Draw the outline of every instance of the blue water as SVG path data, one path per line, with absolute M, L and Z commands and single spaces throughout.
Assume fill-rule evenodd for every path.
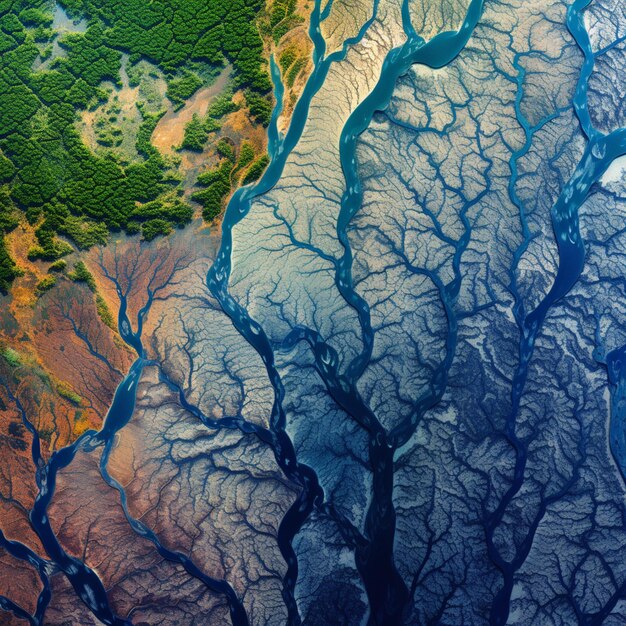
M 582 13 L 591 0 L 577 0 L 568 8 L 567 21 L 568 28 L 584 55 L 584 61 L 573 99 L 573 106 L 581 128 L 588 140 L 585 150 L 571 177 L 564 186 L 551 211 L 552 225 L 558 248 L 559 258 L 556 276 L 547 294 L 531 312 L 524 314 L 513 276 L 512 285 L 517 304 L 516 313 L 521 332 L 519 363 L 512 385 L 512 407 L 507 423 L 507 435 L 515 450 L 516 459 L 512 483 L 495 511 L 490 515 L 487 525 L 487 540 L 492 558 L 502 572 L 505 581 L 491 606 L 490 623 L 494 626 L 505 625 L 508 619 L 515 574 L 527 556 L 532 544 L 532 533 L 512 562 L 504 560 L 494 549 L 494 534 L 502 520 L 508 506 L 523 487 L 528 454 L 527 446 L 516 433 L 516 418 L 524 391 L 536 339 L 551 308 L 571 290 L 578 280 L 584 267 L 585 247 L 579 228 L 579 211 L 592 189 L 615 159 L 626 153 L 626 129 L 619 129 L 606 136 L 593 127 L 588 108 L 588 82 L 593 70 L 594 58 L 589 38 L 585 28 Z M 516 110 L 527 136 L 527 143 L 513 158 L 510 192 L 519 207 L 519 200 L 513 188 L 517 177 L 516 161 L 529 147 L 529 141 L 534 131 L 521 117 L 518 98 Z M 610 441 L 619 466 L 626 467 L 623 442 L 615 433 L 615 425 L 611 425 Z M 527 227 L 522 217 L 525 239 L 516 256 L 516 263 L 529 242 Z M 566 486 L 571 486 L 579 476 L 576 472 Z M 614 359 L 609 371 L 616 372 Z M 594 623 L 601 623 L 604 617 L 600 615 Z M 523 71 L 518 67 L 523 80 Z
M 373 476 L 372 500 L 367 515 L 363 541 L 355 541 L 355 561 L 368 595 L 372 624 L 400 624 L 409 593 L 393 562 L 395 515 L 393 504 L 393 457 L 396 449 L 407 441 L 415 426 L 414 422 L 403 423 L 389 434 L 359 398 L 355 385 L 372 357 L 373 337 L 368 306 L 355 290 L 351 278 L 352 256 L 346 232 L 348 225 L 363 203 L 355 153 L 358 137 L 370 124 L 373 114 L 387 107 L 397 80 L 416 62 L 438 69 L 450 63 L 465 46 L 481 15 L 482 1 L 470 4 L 464 23 L 458 32 L 443 33 L 426 43 L 415 33 L 410 23 L 407 3 L 402 10 L 407 43 L 390 52 L 385 60 L 379 81 L 370 94 L 352 113 L 341 132 L 340 153 L 346 188 L 337 222 L 337 236 L 344 248 L 344 255 L 334 264 L 337 289 L 358 314 L 364 348 L 341 375 L 337 372 L 338 355 L 315 333 L 307 329 L 294 329 L 283 346 L 290 349 L 297 341 L 306 340 L 315 356 L 317 370 L 334 400 L 370 434 L 369 458 Z M 569 9 L 566 23 L 585 56 L 574 98 L 573 105 L 588 143 L 581 159 L 552 209 L 552 222 L 559 253 L 558 271 L 550 290 L 533 311 L 525 312 L 511 273 L 511 288 L 516 300 L 515 314 L 521 329 L 519 364 L 513 383 L 511 413 L 507 423 L 507 434 L 515 449 L 516 459 L 512 484 L 486 524 L 490 555 L 503 573 L 503 584 L 491 607 L 490 623 L 494 625 L 506 624 L 509 613 L 514 575 L 530 549 L 531 542 L 524 546 L 514 562 L 508 563 L 494 551 L 493 536 L 508 506 L 523 484 L 527 455 L 525 444 L 517 437 L 515 423 L 536 338 L 549 311 L 575 285 L 583 268 L 585 251 L 578 224 L 578 211 L 609 165 L 626 151 L 626 132 L 623 128 L 605 136 L 592 127 L 587 105 L 587 84 L 595 63 L 581 15 L 588 2 L 577 1 Z M 226 213 L 222 250 L 208 277 L 208 284 L 241 333 L 262 356 L 275 391 L 274 429 L 285 429 L 281 403 L 283 392 L 279 375 L 274 366 L 274 353 L 263 331 L 228 293 L 232 228 L 248 213 L 251 201 L 271 188 L 278 182 L 285 161 L 294 144 L 290 135 L 301 132 L 311 93 L 309 87 L 316 84 L 322 70 L 317 66 L 294 118 L 287 140 L 271 152 L 272 164 L 258 184 L 235 195 Z M 525 145 L 512 155 L 510 193 L 513 201 L 521 207 L 516 191 L 517 161 L 528 151 L 535 131 L 523 118 L 520 107 L 524 72 L 517 56 L 515 63 L 518 74 L 517 115 L 526 135 Z M 452 304 L 458 294 L 459 279 L 448 285 L 438 285 L 450 322 L 447 343 L 453 346 L 456 332 Z M 454 352 L 448 349 L 445 359 L 433 377 L 433 392 L 422 402 L 424 410 L 437 402 L 445 387 L 445 376 Z M 521 210 L 523 241 L 513 258 L 516 266 L 531 239 Z M 468 239 L 462 238 L 456 250 L 455 259 L 458 279 L 458 263 Z M 620 451 L 622 467 L 626 467 L 625 443 L 612 446 Z M 303 518 L 298 518 L 286 537 L 292 538 L 299 530 Z M 576 471 L 566 486 L 571 486 L 578 476 Z M 316 59 L 323 59 L 323 53 L 318 50 Z
M 107 464 L 117 433 L 128 424 L 134 412 L 138 385 L 147 362 L 142 341 L 143 324 L 153 302 L 155 294 L 149 293 L 146 302 L 138 313 L 134 328 L 129 319 L 126 294 L 130 292 L 130 286 L 124 293 L 115 278 L 108 276 L 115 284 L 119 300 L 118 328 L 122 339 L 137 352 L 137 357 L 117 388 L 100 431 L 87 431 L 72 444 L 53 453 L 46 464 L 42 458 L 38 433 L 28 418 L 20 403 L 7 386 L 3 386 L 20 411 L 24 424 L 33 436 L 32 453 L 33 464 L 37 467 L 37 484 L 39 491 L 29 516 L 31 524 L 49 557 L 48 561 L 42 559 L 25 546 L 17 542 L 7 540 L 0 531 L 0 546 L 16 558 L 30 562 L 39 572 L 44 588 L 39 597 L 36 614 L 32 616 L 6 598 L 0 596 L 0 606 L 35 625 L 43 624 L 44 615 L 51 598 L 49 575 L 61 571 L 71 584 L 77 595 L 103 624 L 115 626 L 130 626 L 132 622 L 115 615 L 110 607 L 106 591 L 97 573 L 80 560 L 68 554 L 61 546 L 49 522 L 47 510 L 54 495 L 58 472 L 67 467 L 81 450 L 88 452 L 103 448 L 100 467 L 105 483 L 118 491 L 125 515 L 133 531 L 153 543 L 162 557 L 183 566 L 189 575 L 205 584 L 211 591 L 223 595 L 228 601 L 233 626 L 248 626 L 249 622 L 241 601 L 228 582 L 207 576 L 186 554 L 166 548 L 146 525 L 132 517 L 127 506 L 126 495 L 122 486 L 108 474 Z
M 302 623 L 295 595 L 299 566 L 292 541 L 315 510 L 323 510 L 334 519 L 344 540 L 354 551 L 355 564 L 368 597 L 371 624 L 395 626 L 405 617 L 411 593 L 393 561 L 397 514 L 394 507 L 394 455 L 411 438 L 420 417 L 443 397 L 456 342 L 457 324 L 454 309 L 461 281 L 460 261 L 469 241 L 468 210 L 482 199 L 481 195 L 465 206 L 460 217 L 465 231 L 454 249 L 452 281 L 443 285 L 433 272 L 427 275 L 438 289 L 448 321 L 445 358 L 433 373 L 431 387 L 409 418 L 388 431 L 361 398 L 356 387 L 372 357 L 374 337 L 368 304 L 357 292 L 352 277 L 353 256 L 346 230 L 364 202 L 356 155 L 359 136 L 370 126 L 374 113 L 387 110 L 397 82 L 415 63 L 438 69 L 452 63 L 465 48 L 482 15 L 483 0 L 471 0 L 461 28 L 424 41 L 411 24 L 408 0 L 403 3 L 402 16 L 406 42 L 387 53 L 376 86 L 351 114 L 341 132 L 339 147 L 345 186 L 335 232 L 344 249 L 340 257 L 332 260 L 338 292 L 357 313 L 363 348 L 341 372 L 337 353 L 315 331 L 295 327 L 280 348 L 287 350 L 304 341 L 314 357 L 316 370 L 333 400 L 367 432 L 369 461 L 374 482 L 363 530 L 355 529 L 328 503 L 315 470 L 300 461 L 286 429 L 283 386 L 272 346 L 264 330 L 228 291 L 234 227 L 249 213 L 252 202 L 278 184 L 288 158 L 302 136 L 313 98 L 323 86 L 332 64 L 344 60 L 350 47 L 362 40 L 377 15 L 378 1 L 374 1 L 371 16 L 355 37 L 327 57 L 321 26 L 330 14 L 332 2 L 315 1 L 309 32 L 314 46 L 313 69 L 294 111 L 287 134 L 280 135 L 277 125 L 285 95 L 279 70 L 272 57 L 270 64 L 276 102 L 268 130 L 269 167 L 258 182 L 238 190 L 230 201 L 223 223 L 221 247 L 205 281 L 240 333 L 262 358 L 275 397 L 269 427 L 256 426 L 240 418 L 212 419 L 188 401 L 180 387 L 160 370 L 161 379 L 177 397 L 181 406 L 210 429 L 234 429 L 255 436 L 272 449 L 277 463 L 289 481 L 300 488 L 299 494 L 280 524 L 277 540 L 286 566 L 282 589 L 290 626 Z M 511 409 L 506 422 L 506 434 L 516 454 L 512 479 L 497 507 L 487 517 L 485 525 L 488 553 L 502 575 L 502 584 L 491 606 L 490 623 L 495 626 L 505 625 L 509 617 L 514 578 L 530 549 L 532 534 L 513 560 L 507 560 L 496 550 L 494 536 L 511 502 L 522 488 L 528 455 L 526 444 L 516 433 L 516 422 L 536 341 L 547 316 L 579 280 L 585 261 L 585 245 L 579 229 L 579 211 L 597 183 L 614 160 L 626 153 L 626 128 L 604 135 L 593 126 L 588 107 L 588 83 L 594 67 L 594 57 L 582 15 L 590 0 L 576 0 L 567 11 L 567 26 L 584 56 L 572 103 L 586 143 L 582 156 L 550 212 L 559 257 L 556 275 L 546 295 L 532 311 L 526 311 L 516 283 L 516 267 L 529 246 L 530 234 L 522 202 L 517 194 L 518 161 L 528 153 L 535 132 L 559 113 L 553 113 L 532 128 L 521 112 L 525 71 L 518 54 L 513 61 L 517 85 L 515 113 L 526 138 L 522 147 L 511 154 L 509 196 L 520 211 L 522 242 L 514 253 L 509 279 L 520 336 L 518 364 L 512 384 Z M 0 535 L 0 546 L 15 558 L 32 563 L 44 585 L 33 617 L 6 598 L 0 596 L 0 607 L 34 624 L 41 624 L 51 596 L 50 577 L 55 571 L 64 574 L 80 598 L 102 623 L 119 626 L 131 623 L 113 613 L 103 585 L 96 572 L 64 550 L 51 528 L 46 512 L 54 494 L 57 474 L 71 463 L 78 452 L 102 449 L 100 468 L 105 483 L 118 492 L 127 521 L 134 532 L 152 543 L 163 558 L 183 566 L 187 573 L 227 600 L 233 625 L 246 626 L 249 622 L 242 602 L 228 582 L 210 577 L 188 556 L 163 545 L 156 534 L 130 513 L 123 487 L 109 474 L 107 466 L 117 433 L 132 419 L 138 386 L 144 369 L 156 365 L 147 361 L 142 340 L 143 324 L 152 304 L 151 295 L 132 326 L 125 297 L 118 284 L 119 307 L 118 322 L 121 337 L 138 355 L 117 389 L 101 429 L 84 433 L 75 443 L 55 452 L 47 463 L 42 458 L 38 433 L 15 397 L 5 388 L 22 414 L 23 423 L 32 435 L 32 461 L 37 470 L 38 495 L 29 517 L 48 557 L 43 560 L 26 546 Z M 615 461 L 626 482 L 626 346 L 607 354 L 606 364 L 612 391 L 612 417 L 609 440 Z M 613 608 L 609 605 L 588 623 L 600 623 Z M 564 493 L 580 476 L 576 470 L 560 492 Z
M 355 545 L 355 561 L 368 595 L 373 623 L 394 625 L 399 623 L 406 608 L 409 592 L 393 563 L 393 547 L 395 530 L 395 510 L 392 502 L 393 486 L 393 458 L 396 447 L 389 442 L 388 435 L 372 413 L 361 401 L 355 385 L 371 355 L 373 339 L 367 304 L 356 294 L 351 277 L 352 257 L 345 229 L 362 204 L 362 192 L 356 164 L 357 138 L 369 125 L 375 112 L 384 110 L 388 105 L 398 78 L 407 72 L 413 64 L 419 63 L 435 69 L 451 62 L 463 49 L 479 19 L 483 4 L 482 0 L 471 0 L 465 20 L 459 30 L 439 34 L 427 43 L 415 33 L 408 18 L 408 2 L 404 3 L 403 12 L 406 43 L 390 51 L 384 62 L 379 80 L 372 91 L 350 116 L 343 129 L 340 140 L 340 152 L 346 187 L 337 224 L 337 234 L 345 252 L 336 265 L 336 284 L 343 298 L 358 311 L 364 345 L 363 351 L 348 368 L 345 376 L 339 376 L 336 371 L 337 360 L 331 349 L 317 338 L 297 330 L 286 340 L 286 346 L 298 339 L 307 339 L 318 364 L 318 371 L 335 401 L 360 424 L 365 427 L 370 436 L 369 457 L 373 473 L 373 493 L 365 524 L 365 539 Z M 286 441 L 284 413 L 281 404 L 284 393 L 280 377 L 274 365 L 274 352 L 264 331 L 228 293 L 233 229 L 249 212 L 252 200 L 272 188 L 279 180 L 287 158 L 301 136 L 311 100 L 323 83 L 331 63 L 345 57 L 347 48 L 324 59 L 324 41 L 319 35 L 319 6 L 315 7 L 310 31 L 315 47 L 315 67 L 296 109 L 287 135 L 283 142 L 270 141 L 270 164 L 264 175 L 256 185 L 237 191 L 228 206 L 222 228 L 222 246 L 207 278 L 207 284 L 239 331 L 261 356 L 276 394 L 271 429 Z M 300 483 L 302 494 L 281 523 L 278 540 L 289 569 L 283 585 L 291 624 L 301 623 L 292 598 L 297 575 L 297 564 L 291 543 L 312 510 L 314 501 L 322 498 L 318 481 L 307 467 L 307 482 Z M 286 465 L 279 459 L 279 463 L 285 472 L 297 462 Z M 363 36 L 368 22 L 355 41 Z M 274 117 L 270 129 L 270 138 L 275 122 Z

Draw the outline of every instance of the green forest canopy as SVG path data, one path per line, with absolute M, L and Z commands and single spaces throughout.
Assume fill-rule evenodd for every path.
M 143 0 L 65 0 L 61 3 L 72 17 L 87 19 L 88 27 L 85 33 L 66 33 L 58 40 L 65 53 L 42 68 L 33 70 L 36 60 L 50 55 L 50 44 L 57 35 L 52 29 L 52 3 L 42 0 L 0 0 L 0 184 L 5 191 L 0 197 L 0 290 L 6 290 L 18 271 L 6 247 L 3 236 L 18 224 L 16 216 L 21 210 L 36 228 L 38 244 L 29 251 L 29 257 L 53 261 L 70 252 L 72 248 L 57 238 L 62 233 L 81 248 L 104 242 L 110 229 L 137 232 L 143 222 L 147 239 L 191 220 L 192 210 L 181 201 L 171 201 L 173 182 L 166 177 L 167 165 L 149 140 L 160 116 L 141 110 L 143 121 L 137 136 L 137 151 L 142 159 L 124 166 L 111 155 L 95 155 L 83 142 L 75 126 L 78 112 L 94 105 L 106 97 L 101 84 L 108 80 L 119 84 L 122 52 L 129 52 L 131 63 L 145 57 L 163 69 L 174 93 L 184 97 L 191 85 L 185 65 L 199 60 L 218 67 L 227 60 L 233 65 L 236 85 L 244 88 L 259 120 L 266 123 L 270 108 L 270 83 L 263 55 L 263 44 L 254 22 L 264 0 L 158 0 L 148 3 Z

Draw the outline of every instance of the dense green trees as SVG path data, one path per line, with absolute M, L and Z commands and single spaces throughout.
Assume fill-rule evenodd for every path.
M 171 223 L 166 220 L 157 218 L 156 219 L 152 219 L 144 223 L 141 228 L 144 239 L 150 241 L 159 236 L 163 236 L 168 235 L 172 229 Z
M 183 106 L 185 101 L 189 98 L 202 86 L 203 82 L 201 78 L 196 74 L 192 72 L 186 72 L 180 77 L 174 78 L 169 81 L 167 91 L 167 96 L 175 106 L 175 108 L 179 108 Z
M 225 158 L 232 162 L 236 161 L 235 160 L 235 147 L 231 139 L 225 138 L 221 138 L 216 145 L 216 151 L 220 157 Z
M 215 168 L 198 175 L 198 184 L 203 188 L 193 193 L 192 198 L 203 206 L 203 216 L 205 220 L 212 221 L 220 214 L 224 207 L 225 200 L 239 180 L 243 177 L 242 184 L 248 184 L 258 179 L 269 163 L 269 158 L 267 154 L 262 155 L 255 160 L 255 153 L 253 147 L 247 142 L 242 142 L 237 156 L 233 144 L 230 140 L 222 139 L 217 146 L 222 162 Z
M 0 80 L 0 136 L 15 132 L 21 129 L 24 125 L 35 113 L 39 108 L 39 102 L 31 90 L 24 85 L 11 85 L 8 80 Z
M 165 72 L 168 99 L 180 107 L 226 61 L 234 67 L 234 86 L 244 90 L 246 104 L 254 120 L 267 125 L 272 111 L 271 83 L 256 18 L 265 8 L 265 0 L 107 0 L 59 0 L 73 17 L 87 18 L 87 31 L 58 35 L 52 29 L 51 3 L 46 0 L 0 0 L 0 186 L 0 264 L 0 289 L 6 290 L 19 271 L 9 254 L 3 236 L 17 225 L 20 210 L 35 228 L 37 243 L 28 252 L 29 258 L 55 262 L 72 251 L 74 247 L 85 248 L 106 242 L 110 230 L 125 230 L 152 239 L 190 221 L 194 210 L 175 193 L 178 182 L 169 175 L 168 164 L 149 140 L 161 116 L 138 104 L 143 120 L 137 133 L 136 148 L 139 158 L 117 159 L 113 153 L 92 152 L 82 140 L 76 125 L 78 111 L 96 108 L 110 96 L 104 88 L 105 80 L 119 85 L 123 52 L 130 54 L 128 73 L 132 84 L 140 81 L 133 69 L 143 57 Z M 238 156 L 233 143 L 222 140 L 215 147 L 223 162 L 212 174 L 201 177 L 202 189 L 193 196 L 203 204 L 205 218 L 211 220 L 219 214 L 232 185 L 241 179 L 249 181 L 260 175 L 267 161 L 257 157 L 248 143 L 241 145 Z M 219 118 L 237 109 L 230 91 L 214 99 L 205 118 L 194 118 L 187 126 L 182 148 L 202 151 L 210 134 L 220 128 Z M 273 1 L 268 16 L 273 34 L 296 18 L 294 0 Z M 122 132 L 112 119 L 96 118 L 95 141 L 111 148 L 121 145 Z M 63 54 L 50 59 L 56 37 Z
M 20 271 L 8 252 L 4 238 L 0 238 L 0 292 L 6 292 L 15 278 L 20 275 Z
M 273 103 L 269 95 L 261 95 L 251 89 L 247 89 L 245 92 L 246 103 L 253 118 L 264 126 L 268 126 L 271 116 Z
M 246 167 L 254 160 L 255 154 L 254 150 L 251 144 L 245 141 L 243 141 L 240 147 L 239 157 L 237 163 L 237 169 L 241 169 Z
M 286 74 L 285 83 L 289 88 L 293 87 L 295 80 L 300 73 L 304 68 L 308 60 L 304 57 L 299 57 L 290 67 Z
M 76 282 L 84 282 L 89 288 L 92 292 L 96 292 L 96 285 L 94 277 L 83 262 L 80 261 L 75 264 L 73 271 L 68 274 L 68 277 L 72 280 Z
M 207 118 L 217 120 L 232 112 L 238 110 L 238 105 L 233 100 L 233 96 L 232 91 L 227 90 L 214 98 L 209 107 L 207 113 Z
M 230 193 L 231 187 L 230 175 L 233 169 L 233 163 L 225 159 L 222 164 L 213 170 L 201 174 L 198 178 L 198 183 L 205 188 L 194 193 L 192 197 L 193 199 L 203 205 L 203 216 L 205 220 L 212 221 L 221 213 L 226 196 Z
M 190 61 L 204 61 L 218 66 L 226 59 L 234 65 L 237 83 L 247 86 L 259 94 L 270 92 L 271 86 L 263 53 L 263 43 L 255 24 L 256 15 L 264 8 L 264 0 L 154 0 L 148 3 L 143 0 L 62 0 L 62 4 L 73 14 L 91 17 L 107 25 L 105 32 L 106 41 L 113 48 L 126 50 L 135 55 L 145 57 L 157 64 L 167 72 L 174 72 Z M 186 75 L 186 89 L 192 86 L 190 75 Z M 181 85 L 177 84 L 174 93 Z
M 184 138 L 180 148 L 200 152 L 203 150 L 211 133 L 220 130 L 221 126 L 219 120 L 226 115 L 237 110 L 238 106 L 233 100 L 233 96 L 232 91 L 228 90 L 219 95 L 212 101 L 204 118 L 194 114 L 188 123 L 185 128 Z
M 10 195 L 10 189 L 5 185 L 0 188 L 0 292 L 4 292 L 9 288 L 10 283 L 21 273 L 9 253 L 4 239 L 4 235 L 12 230 L 18 225 L 19 221 L 16 209 Z M 11 179 L 14 173 L 15 169 L 9 160 L 0 153 L 0 184 Z
M 297 77 L 307 64 L 307 58 L 302 55 L 296 46 L 290 46 L 283 51 L 279 58 L 278 62 L 284 77 L 284 82 L 289 88 L 293 87 L 295 80 Z
M 185 127 L 183 141 L 180 148 L 198 152 L 202 151 L 208 139 L 209 133 L 209 127 L 206 120 L 201 119 L 198 115 L 194 113 L 191 119 Z
M 10 197 L 10 192 L 8 187 L 4 186 L 0 188 L 0 232 L 7 233 L 13 230 L 18 225 L 19 221 L 18 215 L 15 207 Z
M 35 293 L 39 296 L 45 292 L 49 290 L 55 285 L 57 281 L 57 276 L 50 274 L 47 275 L 38 282 L 35 288 Z
M 64 272 L 67 266 L 67 262 L 63 259 L 59 259 L 50 264 L 48 268 L 48 272 Z
M 97 20 L 93 20 L 85 33 L 67 33 L 58 41 L 65 54 L 36 70 L 34 64 L 42 48 L 38 43 L 49 41 L 56 33 L 41 30 L 52 23 L 48 2 L 17 2 L 0 4 L 0 180 L 10 185 L 0 195 L 0 236 L 14 228 L 18 221 L 14 204 L 25 211 L 28 219 L 36 228 L 37 244 L 28 251 L 29 258 L 54 261 L 71 252 L 73 248 L 57 235 L 65 236 L 81 249 L 106 242 L 109 230 L 138 230 L 140 223 L 159 218 L 178 225 L 191 219 L 192 209 L 181 202 L 152 204 L 171 186 L 165 176 L 166 166 L 157 150 L 150 143 L 150 137 L 160 116 L 141 110 L 143 121 L 138 133 L 136 147 L 143 160 L 122 167 L 113 157 L 96 155 L 86 147 L 75 127 L 77 110 L 91 107 L 107 95 L 100 87 L 105 79 L 118 83 L 122 52 L 112 47 L 108 30 Z M 18 271 L 3 240 L 0 244 L 0 289 L 6 290 Z M 173 86 L 184 98 L 190 93 L 189 79 L 184 78 Z M 142 203 L 148 203 L 148 208 L 141 212 Z
M 272 37 L 275 43 L 278 43 L 283 36 L 293 28 L 304 21 L 302 17 L 296 14 L 296 10 L 297 0 L 273 0 L 269 9 L 269 18 L 263 25 L 265 34 Z
M 255 181 L 259 179 L 269 163 L 269 159 L 268 155 L 262 155 L 251 165 L 245 174 L 243 178 L 242 184 L 248 184 Z
M 133 212 L 131 218 L 139 221 L 150 220 L 157 218 L 162 218 L 166 220 L 170 223 L 179 226 L 183 226 L 191 220 L 193 215 L 193 210 L 189 205 L 178 198 L 160 198 L 160 199 L 137 206 Z

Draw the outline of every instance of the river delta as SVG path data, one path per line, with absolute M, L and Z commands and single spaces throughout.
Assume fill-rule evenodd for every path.
M 105 18 L 120 28 L 102 35 L 108 60 L 128 74 L 114 89 L 134 89 L 146 99 L 140 110 L 125 109 L 137 136 L 124 160 L 106 155 L 117 148 L 90 135 L 93 162 L 114 163 L 123 177 L 156 167 L 155 196 L 142 196 L 116 224 L 95 227 L 96 216 L 76 210 L 61 189 L 50 202 L 64 205 L 28 263 L 18 244 L 44 222 L 6 227 L 8 250 L 26 268 L 0 300 L 0 422 L 3 462 L 0 480 L 0 624 L 218 626 L 222 625 L 523 626 L 618 625 L 626 623 L 626 234 L 626 8 L 621 0 L 315 0 L 260 9 L 258 55 L 244 60 L 225 43 L 225 61 L 208 72 L 184 46 L 152 50 L 149 37 L 133 48 L 123 42 L 133 23 L 114 2 Z M 64 137 L 74 139 L 125 98 L 112 92 L 76 119 Z M 62 258 L 72 263 L 47 287 L 40 277 Z M 13 159 L 18 143 L 0 130 L 0 147 Z M 82 247 L 72 235 L 71 224 L 96 238 Z M 245 74 L 244 61 L 266 76 L 267 83 Z M 211 50 L 213 40 L 198 32 L 193 44 Z M 79 39 L 96 26 L 71 21 Z M 12 23 L 4 6 L 0 29 Z M 92 88 L 117 77 L 101 75 Z

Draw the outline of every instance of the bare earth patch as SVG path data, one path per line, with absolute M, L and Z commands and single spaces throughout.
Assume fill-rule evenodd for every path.
M 183 141 L 185 127 L 195 114 L 201 117 L 206 115 L 211 100 L 226 88 L 232 72 L 231 67 L 227 66 L 217 78 L 213 84 L 199 90 L 189 99 L 181 109 L 175 111 L 172 104 L 168 104 L 168 109 L 157 125 L 152 136 L 152 144 L 164 154 L 171 154 Z

